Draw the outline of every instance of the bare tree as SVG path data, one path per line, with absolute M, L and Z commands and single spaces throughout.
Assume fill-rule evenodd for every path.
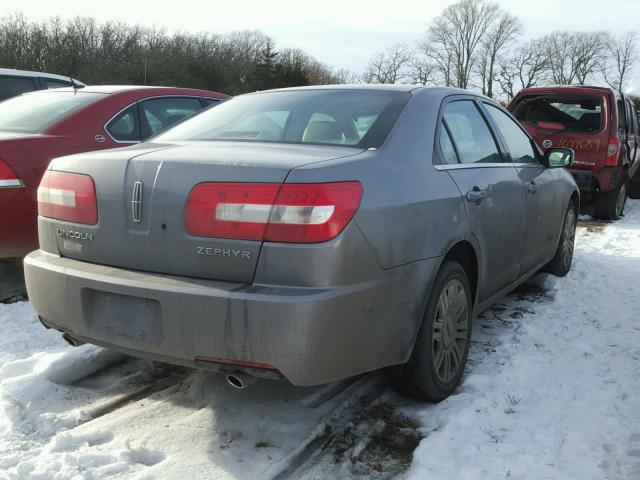
M 445 84 L 465 88 L 469 86 L 473 67 L 485 36 L 491 31 L 501 11 L 497 4 L 488 2 L 484 0 L 463 0 L 446 8 L 441 15 L 435 18 L 428 30 L 426 51 L 435 63 L 443 78 Z
M 497 13 L 488 31 L 481 39 L 479 55 L 480 59 L 476 64 L 476 70 L 481 81 L 481 85 L 482 93 L 491 98 L 493 97 L 493 88 L 498 74 L 496 65 L 498 60 L 498 56 L 509 46 L 522 31 L 522 25 L 518 18 L 504 10 Z
M 543 83 L 547 82 L 549 74 L 549 63 L 544 51 L 544 44 L 539 40 L 533 40 L 517 46 L 500 62 L 500 70 L 497 79 L 503 94 L 512 99 L 518 89 L 533 87 Z
M 605 82 L 611 87 L 618 91 L 623 90 L 633 67 L 640 59 L 637 47 L 637 31 L 631 31 L 617 37 L 610 34 L 606 40 L 605 48 L 607 55 L 601 66 L 602 71 Z
M 606 32 L 572 32 L 558 31 L 547 35 L 542 39 L 544 46 L 544 54 L 547 58 L 552 79 L 555 84 L 584 84 L 591 75 L 595 73 L 602 60 L 605 50 L 605 44 Z
M 402 44 L 397 44 L 384 51 L 378 52 L 369 62 L 363 78 L 366 83 L 394 84 L 404 79 L 408 75 L 406 71 L 412 60 L 412 54 L 406 45 Z

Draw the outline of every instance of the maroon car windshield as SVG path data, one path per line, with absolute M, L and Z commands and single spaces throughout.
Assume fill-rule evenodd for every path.
M 100 98 L 104 98 L 104 94 L 67 91 L 46 91 L 42 92 L 30 93 L 0 102 L 0 131 L 23 133 L 40 133 L 57 121 L 86 105 Z
M 411 96 L 409 92 L 378 90 L 346 90 L 318 89 L 268 92 L 241 96 L 228 101 L 185 122 L 155 138 L 153 142 L 194 141 L 227 141 L 318 144 L 364 148 L 376 148 L 381 145 Z

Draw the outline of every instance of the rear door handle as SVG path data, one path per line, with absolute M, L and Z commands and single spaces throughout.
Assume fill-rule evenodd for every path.
M 538 188 L 534 181 L 532 181 L 527 184 L 527 190 L 531 193 L 535 194 L 537 192 Z
M 486 190 L 482 190 L 478 187 L 474 187 L 473 190 L 470 191 L 466 193 L 466 197 L 467 201 L 471 202 L 480 203 L 483 199 L 487 197 L 488 194 Z

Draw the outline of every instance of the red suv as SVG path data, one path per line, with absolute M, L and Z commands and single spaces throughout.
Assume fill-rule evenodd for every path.
M 521 90 L 508 105 L 508 109 L 543 148 L 557 147 L 570 148 L 576 152 L 571 171 L 584 197 L 591 198 L 594 204 L 594 216 L 603 219 L 616 219 L 622 215 L 628 194 L 633 198 L 640 198 L 640 128 L 636 108 L 627 97 L 608 88 L 576 86 L 531 87 Z

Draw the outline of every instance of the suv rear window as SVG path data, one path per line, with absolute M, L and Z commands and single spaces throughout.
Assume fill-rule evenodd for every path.
M 602 127 L 602 98 L 598 96 L 568 95 L 561 95 L 545 94 L 522 97 L 512 111 L 513 115 L 521 122 L 527 122 L 535 124 L 539 122 L 558 123 L 564 125 L 567 131 L 590 133 L 600 131 Z

